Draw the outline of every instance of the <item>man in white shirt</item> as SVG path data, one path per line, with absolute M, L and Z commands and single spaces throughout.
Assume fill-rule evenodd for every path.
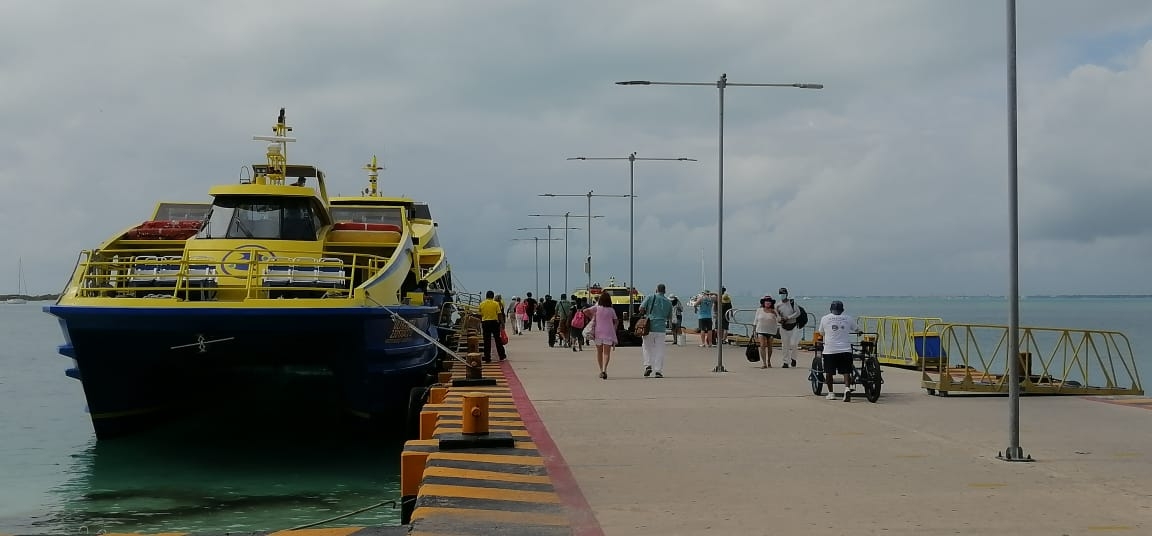
M 852 337 L 861 331 L 856 319 L 849 315 L 844 314 L 844 304 L 839 299 L 831 302 L 830 313 L 821 318 L 817 332 L 821 333 L 823 340 L 822 358 L 826 382 L 828 389 L 827 400 L 836 400 L 833 387 L 834 383 L 834 375 L 838 372 L 843 375 L 845 389 L 843 397 L 843 402 L 849 402 L 854 388 L 852 380 L 853 369 L 852 346 Z
M 796 357 L 798 340 L 802 330 L 797 329 L 797 319 L 800 315 L 799 308 L 795 305 L 794 300 L 789 299 L 787 288 L 781 287 L 779 291 L 780 300 L 775 307 L 779 319 L 780 329 L 781 349 L 783 353 L 783 368 L 796 365 Z

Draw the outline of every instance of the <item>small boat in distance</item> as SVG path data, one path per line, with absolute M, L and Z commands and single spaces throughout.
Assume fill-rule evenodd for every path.
M 5 304 L 23 304 L 27 303 L 26 299 L 22 296 L 25 296 L 27 291 L 22 268 L 22 259 L 18 259 L 18 282 L 16 295 L 5 300 Z
M 420 264 L 426 249 L 431 260 L 431 238 L 420 245 L 418 237 L 433 225 L 412 201 L 377 206 L 366 202 L 332 204 L 327 193 L 326 174 L 314 166 L 287 162 L 287 144 L 294 141 L 282 108 L 271 136 L 254 136 L 267 144 L 265 163 L 255 164 L 237 182 L 210 187 L 211 203 L 160 203 L 149 220 L 118 232 L 94 249 L 84 251 L 62 296 L 45 311 L 59 318 L 67 341 L 58 351 L 75 362 L 66 374 L 82 382 L 96 436 L 102 440 L 171 419 L 178 411 L 224 406 L 234 413 L 267 401 L 251 393 L 279 393 L 289 383 L 309 382 L 304 401 L 337 400 L 349 414 L 390 424 L 404 422 L 411 394 L 429 383 L 436 368 L 440 304 L 452 300 L 446 264 Z M 291 411 L 274 405 L 272 411 Z

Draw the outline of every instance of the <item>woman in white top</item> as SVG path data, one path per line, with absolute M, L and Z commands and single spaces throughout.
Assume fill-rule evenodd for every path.
M 772 344 L 772 338 L 778 333 L 779 325 L 779 318 L 774 307 L 775 300 L 768 295 L 760 300 L 761 307 L 756 312 L 754 320 L 756 333 L 759 340 L 759 351 L 762 368 L 771 368 Z M 788 368 L 788 363 L 784 362 L 783 368 Z

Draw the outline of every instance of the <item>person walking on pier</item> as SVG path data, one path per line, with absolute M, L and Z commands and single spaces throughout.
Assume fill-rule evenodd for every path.
M 683 326 L 683 314 L 684 308 L 677 295 L 672 295 L 670 301 L 673 307 L 673 311 L 674 315 L 671 328 L 673 336 L 673 345 L 681 345 L 681 337 Z
M 598 364 L 600 369 L 599 378 L 607 379 L 606 369 L 610 361 L 613 347 L 618 343 L 617 332 L 618 317 L 608 292 L 600 293 L 597 304 L 584 310 L 585 316 L 589 318 L 592 325 L 591 338 L 596 347 Z
M 663 378 L 663 367 L 666 350 L 665 340 L 667 327 L 673 316 L 673 307 L 671 301 L 665 297 L 666 286 L 661 282 L 656 289 L 656 293 L 646 297 L 642 303 L 638 312 L 648 321 L 649 333 L 643 336 L 642 342 L 643 364 L 643 376 L 648 377 L 653 374 L 657 378 Z
M 856 318 L 844 314 L 844 305 L 842 301 L 836 300 L 830 303 L 830 313 L 822 317 L 817 331 L 822 334 L 823 340 L 822 358 L 826 382 L 828 389 L 827 400 L 836 400 L 833 388 L 834 382 L 834 376 L 838 371 L 843 377 L 845 388 L 842 401 L 850 402 L 854 386 L 852 382 L 853 366 L 851 335 L 861 332 Z
M 479 306 L 479 310 L 482 322 L 483 344 L 483 362 L 491 362 L 491 346 L 494 338 L 500 362 L 507 358 L 505 349 L 500 339 L 500 326 L 498 317 L 501 309 L 500 305 L 494 298 L 494 292 L 490 290 L 486 292 L 486 298 Z
M 776 301 L 770 296 L 765 296 L 760 300 L 761 308 L 757 310 L 754 318 L 755 332 L 759 340 L 759 355 L 762 364 L 760 368 L 771 368 L 772 346 L 772 339 L 778 333 L 779 327 L 777 312 L 774 305 Z
M 532 325 L 538 304 L 537 300 L 534 299 L 531 292 L 527 292 L 525 300 L 524 299 L 526 318 L 524 325 L 524 329 L 530 332 L 532 329 Z
M 561 347 L 570 346 L 571 344 L 569 333 L 572 305 L 569 301 L 566 294 L 562 293 L 558 302 L 557 301 L 554 323 L 556 327 L 559 343 Z
M 794 300 L 788 299 L 788 288 L 780 287 L 779 292 L 780 300 L 775 306 L 779 318 L 781 345 L 783 353 L 783 368 L 796 365 L 796 357 L 798 340 L 801 330 L 797 329 L 797 319 L 801 313 Z
M 515 332 L 517 335 L 521 335 L 526 331 L 527 311 L 528 302 L 517 297 L 515 299 L 516 303 L 515 308 L 515 319 L 514 323 L 516 326 Z
M 513 334 L 520 335 L 522 331 L 522 323 L 519 314 L 523 308 L 523 304 L 518 296 L 513 296 L 512 300 L 507 311 L 507 315 L 512 319 L 511 323 L 513 330 Z
M 699 347 L 710 347 L 714 345 L 713 334 L 713 323 L 714 295 L 707 290 L 701 294 L 701 298 L 696 305 L 696 311 L 698 318 L 698 326 L 701 343 Z
M 554 320 L 557 304 L 550 294 L 546 294 L 543 302 L 540 307 L 541 311 L 540 317 L 545 322 L 541 329 L 547 329 L 548 347 L 555 347 L 557 332 L 557 326 Z

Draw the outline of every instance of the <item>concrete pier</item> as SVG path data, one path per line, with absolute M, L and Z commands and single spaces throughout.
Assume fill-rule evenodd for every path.
M 780 369 L 779 351 L 770 370 L 747 362 L 740 347 L 725 351 L 726 374 L 712 374 L 716 349 L 669 345 L 663 379 L 642 377 L 640 348 L 615 348 L 607 380 L 599 380 L 594 351 L 548 348 L 544 334 L 533 332 L 512 339 L 509 349 L 510 384 L 520 384 L 578 487 L 603 535 L 722 534 L 726 535 L 963 534 L 1073 535 L 1078 534 L 1152 534 L 1152 406 L 1147 399 L 1095 399 L 1083 397 L 1025 397 L 1021 403 L 1023 449 L 1037 460 L 1032 463 L 999 462 L 995 455 L 1007 445 L 1008 411 L 1005 397 L 972 396 L 932 397 L 919 388 L 919 372 L 885 368 L 885 386 L 879 402 L 871 405 L 859 393 L 850 404 L 812 395 L 807 378 L 811 353 L 804 353 L 797 369 Z

